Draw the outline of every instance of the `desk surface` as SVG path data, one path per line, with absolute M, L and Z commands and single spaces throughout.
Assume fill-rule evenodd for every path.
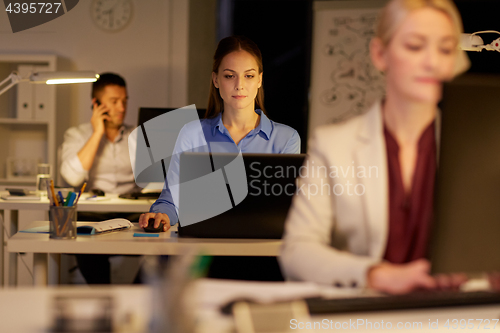
M 150 199 L 140 199 L 136 200 L 119 198 L 117 194 L 107 194 L 105 197 L 106 200 L 100 201 L 93 201 L 87 200 L 89 193 L 83 193 L 78 203 L 78 211 L 107 212 L 148 212 L 150 207 L 156 200 Z M 44 199 L 31 201 L 25 200 L 6 200 L 0 199 L 0 209 L 19 210 L 49 210 L 49 202 L 47 198 L 42 198 Z M 3 190 L 0 194 L 6 195 L 9 193 Z
M 71 286 L 73 287 L 0 289 L 0 331 L 5 332 L 27 333 L 46 332 L 51 326 L 53 321 L 55 296 L 111 296 L 114 302 L 113 319 L 116 332 L 147 332 L 151 316 L 154 299 L 153 290 L 147 286 L 101 286 L 89 288 L 88 286 Z M 359 319 L 373 324 L 384 322 L 384 327 L 388 327 L 387 323 L 391 321 L 393 330 L 404 332 L 474 332 L 483 331 L 486 326 L 483 322 L 478 330 L 479 319 L 490 319 L 490 323 L 487 332 L 491 332 L 494 326 L 491 319 L 497 318 L 500 311 L 500 305 L 445 308 L 429 309 L 340 314 L 329 314 L 311 317 L 309 321 L 322 323 L 326 320 L 336 324 L 343 325 L 358 332 L 374 332 L 387 331 L 382 329 L 366 329 L 364 325 L 360 327 L 350 327 L 349 322 L 355 322 Z M 253 292 L 274 296 L 290 292 L 285 283 L 265 283 L 260 286 L 253 282 L 232 282 L 224 280 L 201 279 L 197 281 L 193 310 L 197 325 L 196 333 L 224 333 L 235 332 L 232 317 L 220 315 L 219 306 L 231 299 L 236 299 L 242 296 L 248 297 Z M 334 328 L 310 330 L 297 329 L 298 332 L 333 332 L 339 330 Z M 332 297 L 344 295 L 344 291 L 331 288 L 328 292 Z M 460 322 L 461 320 L 467 325 L 474 325 L 474 329 L 462 329 Z M 225 293 L 224 298 L 214 297 L 214 291 Z M 437 329 L 429 329 L 429 322 L 440 324 Z M 407 328 L 397 329 L 397 323 L 407 324 Z M 443 327 L 449 318 L 450 328 Z M 416 323 L 422 323 L 421 328 L 413 327 Z M 459 321 L 457 325 L 452 323 L 453 318 Z M 498 323 L 493 331 L 500 331 Z M 305 286 L 304 291 L 313 289 Z M 297 298 L 289 295 L 288 299 Z
M 0 331 L 5 332 L 28 333 L 50 332 L 53 325 L 55 311 L 54 300 L 55 296 L 63 296 L 80 297 L 84 296 L 97 297 L 102 295 L 112 297 L 113 301 L 113 322 L 117 332 L 147 332 L 152 304 L 151 291 L 147 286 L 102 286 L 90 288 L 86 286 L 73 286 L 71 287 L 47 288 L 8 288 L 0 290 Z M 85 307 L 81 311 L 85 315 Z
M 17 259 L 15 253 L 8 253 L 5 246 L 6 242 L 4 236 L 13 234 L 18 230 L 28 228 L 32 221 L 48 219 L 49 203 L 48 198 L 34 201 L 16 200 L 4 200 L 0 199 L 0 221 L 3 221 L 3 226 L 5 232 L 1 232 L 0 239 L 3 246 L 0 246 L 0 270 L 4 272 L 0 276 L 0 285 L 4 284 L 15 285 L 17 282 Z M 85 199 L 90 195 L 87 193 L 83 193 L 78 203 L 78 211 L 103 212 L 142 213 L 149 211 L 151 204 L 155 201 L 146 199 L 134 200 L 124 199 L 118 198 L 118 195 L 106 195 L 106 201 L 90 201 Z M 60 248 L 59 254 L 69 252 Z M 8 191 L 1 191 L 0 195 L 7 195 Z M 21 250 L 21 252 L 30 252 L 27 250 Z M 112 248 L 108 244 L 107 249 Z M 115 253 L 112 251 L 105 251 L 111 253 Z M 40 245 L 37 241 L 34 244 Z M 42 237 L 48 235 L 41 235 Z
M 278 256 L 281 240 L 253 239 L 217 239 L 183 238 L 177 237 L 177 227 L 173 226 L 169 231 L 160 233 L 158 237 L 133 237 L 134 233 L 146 233 L 135 223 L 132 229 L 91 236 L 80 236 L 73 240 L 61 240 L 49 239 L 49 234 L 33 233 L 17 233 L 7 241 L 7 252 L 57 253 L 115 254 L 134 255 L 180 255 L 193 250 L 206 255 L 227 256 Z M 48 225 L 48 221 L 38 221 L 31 224 L 28 228 Z

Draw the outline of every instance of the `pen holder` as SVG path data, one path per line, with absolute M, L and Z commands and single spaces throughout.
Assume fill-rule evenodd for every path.
M 55 239 L 76 239 L 76 231 L 77 211 L 76 206 L 50 206 L 49 218 L 50 222 L 50 238 Z

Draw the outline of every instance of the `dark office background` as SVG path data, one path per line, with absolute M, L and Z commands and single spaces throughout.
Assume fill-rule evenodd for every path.
M 310 79 L 310 61 L 312 38 L 313 0 L 219 0 L 218 39 L 233 34 L 244 35 L 255 41 L 263 52 L 264 72 L 265 104 L 270 118 L 278 122 L 284 123 L 296 129 L 302 138 L 302 149 L 304 153 L 307 134 L 308 108 L 308 95 Z M 462 16 L 465 32 L 470 33 L 483 30 L 493 30 L 500 31 L 500 0 L 454 0 Z M 484 51 L 480 52 L 468 52 L 471 62 L 470 73 L 493 73 L 500 74 L 500 52 Z M 486 45 L 500 37 L 498 34 L 480 34 Z
M 454 0 L 462 16 L 464 27 L 464 32 L 471 33 L 479 31 L 490 30 L 500 31 L 500 0 Z M 481 52 L 467 52 L 471 62 L 471 67 L 469 72 L 474 73 L 481 73 L 500 74 L 500 52 L 487 51 Z M 487 33 L 489 34 L 480 34 L 485 44 L 490 44 L 494 39 L 500 38 L 499 34 Z
M 310 75 L 310 61 L 312 18 L 312 0 L 232 0 L 219 2 L 219 37 L 224 37 L 232 34 L 237 35 L 244 35 L 256 42 L 263 55 L 265 99 L 265 105 L 268 115 L 272 120 L 289 125 L 298 131 L 302 139 L 302 151 L 305 153 L 307 133 L 308 105 L 308 95 Z

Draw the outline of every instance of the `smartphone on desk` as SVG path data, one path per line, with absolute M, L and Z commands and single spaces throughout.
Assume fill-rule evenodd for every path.
M 14 196 L 26 196 L 30 194 L 29 190 L 25 189 L 17 188 L 6 188 L 6 189 L 9 193 L 9 195 Z
M 110 198 L 105 196 L 105 192 L 99 189 L 91 189 L 89 193 L 90 196 L 86 198 L 86 200 L 93 201 L 105 201 L 110 200 Z
M 90 191 L 90 193 L 94 196 L 101 196 L 101 197 L 105 196 L 105 192 L 100 189 L 95 188 Z

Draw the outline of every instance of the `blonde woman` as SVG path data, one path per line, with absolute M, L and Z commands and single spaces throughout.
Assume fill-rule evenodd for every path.
M 441 98 L 442 82 L 452 79 L 463 63 L 458 46 L 461 30 L 461 18 L 451 0 L 391 0 L 382 10 L 370 48 L 371 59 L 376 68 L 384 73 L 386 78 L 386 97 L 370 108 L 367 113 L 340 124 L 328 125 L 317 129 L 309 144 L 308 166 L 313 169 L 300 179 L 301 190 L 295 198 L 288 217 L 280 261 L 283 271 L 289 279 L 314 281 L 320 283 L 340 286 L 367 287 L 390 293 L 405 293 L 415 289 L 456 286 L 464 277 L 458 276 L 437 279 L 429 275 L 429 262 L 425 259 L 432 216 L 432 206 L 437 157 L 436 143 L 439 137 L 439 119 L 437 104 Z

